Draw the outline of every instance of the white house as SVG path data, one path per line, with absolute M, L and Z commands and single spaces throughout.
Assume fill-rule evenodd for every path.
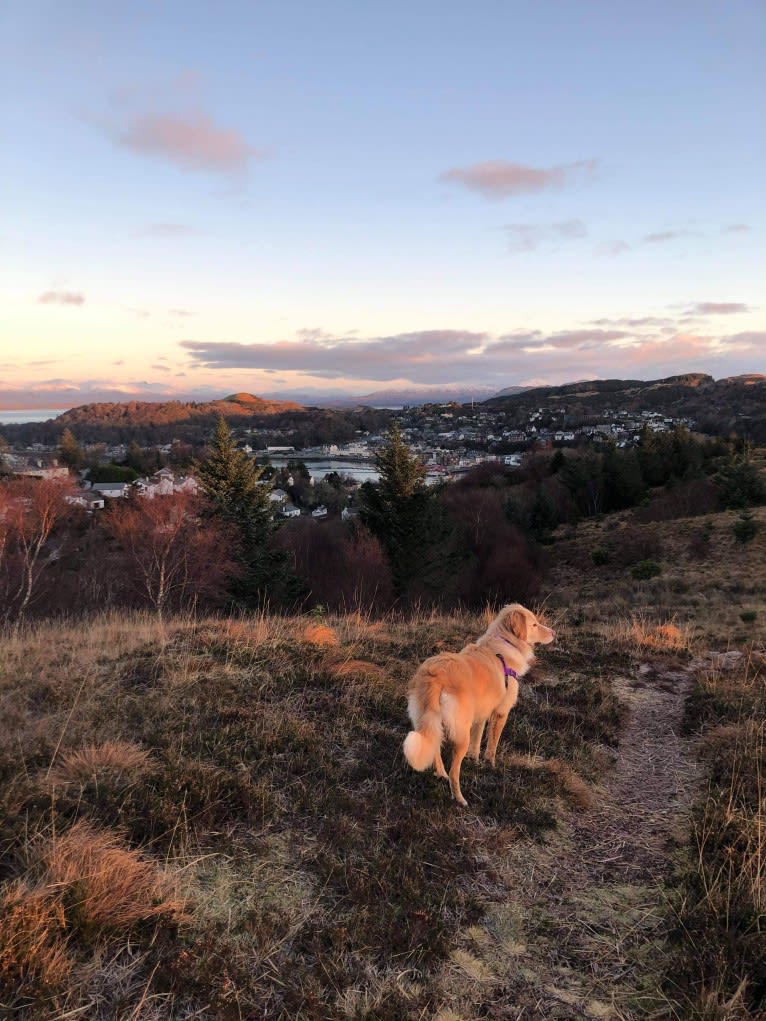
M 273 503 L 285 503 L 288 494 L 281 488 L 277 488 L 272 490 L 269 494 L 269 501 Z
M 105 497 L 112 499 L 117 498 L 126 498 L 131 484 L 123 482 L 108 482 L 106 483 L 96 483 L 91 486 L 91 491 L 100 493 Z
M 328 513 L 327 507 L 324 505 L 319 505 L 311 512 L 313 519 L 321 519 L 327 517 Z
M 94 493 L 90 490 L 77 490 L 74 494 L 65 496 L 65 501 L 72 505 L 84 507 L 86 510 L 91 511 L 98 509 L 103 509 L 105 505 L 105 500 L 104 496 L 98 493 Z
M 291 504 L 285 504 L 280 511 L 280 515 L 285 518 L 295 518 L 300 516 L 300 509 Z

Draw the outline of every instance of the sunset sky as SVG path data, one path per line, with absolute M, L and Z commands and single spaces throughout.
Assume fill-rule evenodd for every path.
M 766 7 L 761 0 L 472 0 L 248 0 L 106 3 L 101 0 L 8 0 L 0 8 L 0 104 L 5 124 L 0 162 L 2 318 L 0 325 L 0 407 L 68 407 L 95 399 L 209 398 L 240 390 L 269 395 L 364 394 L 390 385 L 465 383 L 495 387 L 602 377 L 651 378 L 692 370 L 719 376 L 766 371 L 764 168 L 766 164 Z

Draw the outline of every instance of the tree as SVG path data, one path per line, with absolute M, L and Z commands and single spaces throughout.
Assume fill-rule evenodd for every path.
M 14 620 L 17 626 L 21 624 L 36 594 L 40 578 L 47 567 L 57 559 L 57 552 L 48 547 L 58 525 L 70 513 L 71 507 L 65 498 L 71 494 L 71 484 L 66 480 L 43 480 L 20 478 L 3 485 L 0 491 L 0 592 L 5 598 L 0 599 L 7 619 Z
M 233 593 L 238 600 L 246 605 L 257 605 L 277 595 L 277 590 L 284 581 L 285 556 L 273 547 L 271 540 L 275 528 L 269 496 L 272 486 L 261 478 L 262 469 L 236 445 L 231 432 L 223 417 L 219 416 L 210 445 L 207 458 L 197 465 L 197 475 L 201 486 L 210 503 L 212 513 L 230 523 L 238 537 L 240 574 L 233 586 Z
M 445 518 L 436 500 L 436 492 L 426 486 L 426 470 L 405 442 L 397 421 L 392 424 L 387 441 L 376 454 L 376 464 L 381 476 L 378 484 L 366 483 L 359 490 L 360 514 L 363 522 L 379 540 L 387 556 L 397 597 L 409 591 L 413 594 L 426 595 L 436 587 L 438 577 L 443 575 L 443 563 L 437 555 L 437 548 L 445 548 L 448 529 Z
M 151 498 L 139 497 L 117 502 L 103 518 L 105 530 L 116 540 L 124 555 L 125 576 L 141 600 L 151 606 L 161 619 L 169 608 L 179 609 L 196 605 L 198 600 L 213 602 L 222 595 L 236 567 L 230 552 L 231 542 L 223 521 L 208 521 L 203 527 L 198 498 L 188 492 Z
M 752 460 L 743 459 L 723 466 L 713 478 L 722 507 L 729 509 L 740 509 L 763 504 L 766 500 L 766 483 L 756 464 Z
M 77 441 L 69 428 L 65 428 L 61 436 L 59 447 L 59 458 L 62 464 L 74 472 L 78 471 L 84 464 L 84 455 Z

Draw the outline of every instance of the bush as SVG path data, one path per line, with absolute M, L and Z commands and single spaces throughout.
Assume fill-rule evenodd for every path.
M 590 556 L 594 565 L 601 566 L 610 562 L 610 552 L 606 549 L 602 547 L 596 547 L 591 551 Z
M 740 613 L 740 618 L 742 622 L 746 623 L 750 623 L 754 622 L 757 618 L 757 611 L 753 610 L 747 610 Z
M 754 519 L 751 511 L 747 510 L 742 512 L 733 526 L 733 532 L 737 540 L 742 543 L 748 543 L 754 539 L 759 529 L 759 523 Z
M 661 574 L 662 570 L 661 566 L 654 560 L 648 559 L 637 562 L 631 569 L 631 577 L 635 580 L 648 580 Z

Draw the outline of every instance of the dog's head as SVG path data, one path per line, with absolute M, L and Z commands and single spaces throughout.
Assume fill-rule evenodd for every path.
M 555 639 L 555 631 L 540 622 L 531 611 L 519 604 L 511 604 L 501 610 L 495 622 L 497 626 L 497 633 L 509 640 L 516 639 L 529 645 L 542 644 L 548 644 Z

